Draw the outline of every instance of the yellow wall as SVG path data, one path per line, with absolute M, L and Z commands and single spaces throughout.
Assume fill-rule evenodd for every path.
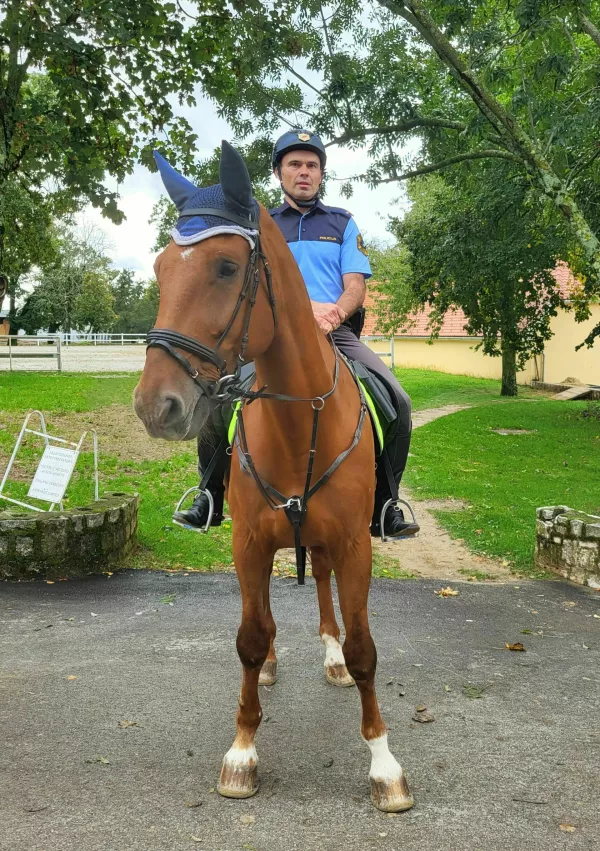
M 575 346 L 582 342 L 592 328 L 600 322 L 600 305 L 591 305 L 592 317 L 585 323 L 576 323 L 572 311 L 560 310 L 551 325 L 553 336 L 547 343 L 543 358 L 532 359 L 516 377 L 519 384 L 528 384 L 537 378 L 552 384 L 565 383 L 565 379 L 575 379 L 579 382 L 600 385 L 600 337 L 592 349 L 585 348 L 575 352 Z M 480 350 L 475 351 L 476 340 L 465 338 L 442 338 L 429 345 L 427 338 L 405 337 L 396 337 L 394 352 L 395 367 L 426 368 L 450 373 L 497 379 L 501 379 L 501 358 L 485 356 Z M 366 340 L 367 345 L 380 354 L 390 354 L 390 341 L 386 340 Z M 382 359 L 389 365 L 389 356 Z
M 544 381 L 557 384 L 562 383 L 568 378 L 587 384 L 600 385 L 600 338 L 596 339 L 595 345 L 590 349 L 585 347 L 576 352 L 574 347 L 580 344 L 595 325 L 600 324 L 600 305 L 591 305 L 591 318 L 584 323 L 576 323 L 572 311 L 560 310 L 558 315 L 552 320 L 552 328 L 554 335 L 546 345 L 544 356 Z
M 432 344 L 428 343 L 426 338 L 404 337 L 395 337 L 394 359 L 396 367 L 426 368 L 450 373 L 497 379 L 501 379 L 501 357 L 493 358 L 485 355 L 480 351 L 475 351 L 476 340 L 465 338 L 455 338 L 439 339 Z M 517 379 L 520 384 L 527 384 L 536 378 L 535 365 L 532 360 L 523 372 L 518 372 Z M 389 341 L 366 340 L 369 347 L 381 354 L 390 352 Z M 384 362 L 389 365 L 390 357 L 384 357 Z

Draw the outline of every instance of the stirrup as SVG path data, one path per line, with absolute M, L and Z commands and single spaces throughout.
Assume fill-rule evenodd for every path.
M 208 533 L 214 513 L 214 500 L 213 496 L 209 490 L 199 488 L 199 486 L 193 486 L 185 492 L 179 501 L 175 509 L 175 513 L 179 511 L 184 501 L 192 492 L 197 491 L 198 494 L 203 493 L 208 497 L 209 503 L 209 511 L 207 521 L 204 528 L 198 528 L 172 520 L 173 523 L 184 528 L 203 533 Z
M 399 496 L 397 499 L 390 498 L 385 503 L 382 509 L 380 517 L 380 534 L 382 542 L 386 542 L 400 540 L 404 538 L 415 537 L 415 535 L 395 537 L 391 538 L 385 536 L 384 527 L 384 519 L 388 508 L 394 504 L 396 505 L 401 504 L 407 508 L 411 515 L 412 521 L 413 523 L 417 524 L 415 512 L 409 502 Z

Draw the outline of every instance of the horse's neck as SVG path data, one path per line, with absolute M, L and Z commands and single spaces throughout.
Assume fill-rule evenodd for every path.
M 274 338 L 268 349 L 255 360 L 259 386 L 266 384 L 271 392 L 310 398 L 323 395 L 331 389 L 335 362 L 333 350 L 316 325 L 306 289 L 298 270 L 294 269 L 290 273 L 285 292 L 281 286 L 275 288 L 278 319 Z

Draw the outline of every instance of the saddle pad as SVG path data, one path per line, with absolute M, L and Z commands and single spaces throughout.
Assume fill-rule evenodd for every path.
M 351 370 L 353 376 L 361 388 L 365 398 L 373 427 L 379 446 L 378 454 L 384 449 L 384 434 L 379 414 L 374 401 L 368 389 L 363 381 Z M 235 405 L 231 413 L 231 419 L 228 426 L 228 443 L 233 446 L 239 413 L 242 403 L 241 399 Z

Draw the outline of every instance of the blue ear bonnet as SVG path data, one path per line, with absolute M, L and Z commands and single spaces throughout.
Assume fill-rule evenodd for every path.
M 204 188 L 198 188 L 196 192 L 179 212 L 179 218 L 175 228 L 182 237 L 189 237 L 195 235 L 206 229 L 217 227 L 236 227 L 233 222 L 225 218 L 214 215 L 194 215 L 190 217 L 186 216 L 186 209 L 205 208 L 220 210 L 236 215 L 240 214 L 239 208 L 235 208 L 227 200 L 220 184 Z M 255 221 L 254 229 L 258 227 L 259 213 L 259 207 L 257 202 L 253 200 L 253 213 L 252 217 Z
M 254 200 L 249 176 L 244 162 L 239 153 L 224 140 L 222 147 L 220 169 L 221 183 L 205 188 L 197 187 L 177 171 L 155 150 L 154 157 L 167 192 L 177 208 L 180 216 L 172 233 L 173 239 L 179 244 L 191 244 L 216 233 L 221 233 L 229 229 L 248 238 L 259 232 L 260 209 L 258 203 Z

